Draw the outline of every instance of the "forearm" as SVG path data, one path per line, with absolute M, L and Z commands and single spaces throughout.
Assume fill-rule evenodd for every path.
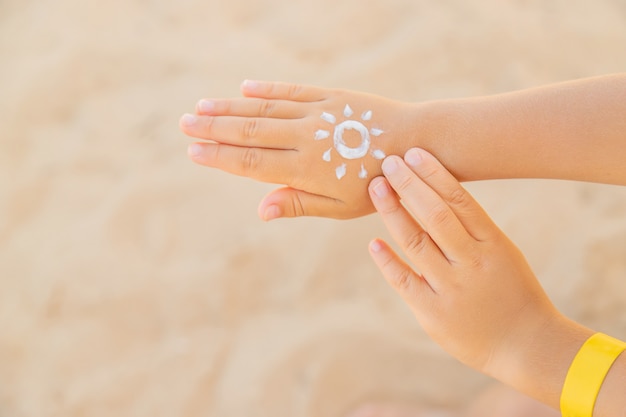
M 492 368 L 485 370 L 497 379 L 559 410 L 559 403 L 564 383 L 569 369 L 576 355 L 586 340 L 595 333 L 591 330 L 559 315 L 540 329 L 528 329 L 531 331 L 535 330 L 536 335 L 528 337 L 528 333 L 520 332 L 521 339 L 511 340 L 507 349 L 509 354 L 504 354 L 500 363 L 492 363 Z M 624 417 L 626 412 L 626 355 L 620 355 L 609 371 L 598 395 L 594 411 L 595 417 Z
M 558 410 L 561 392 L 569 367 L 578 351 L 585 342 L 594 332 L 564 317 L 555 311 L 548 315 L 549 320 L 540 319 L 527 315 L 518 324 L 514 324 L 515 330 L 511 337 L 507 339 L 484 372 L 498 380 Z M 530 311 L 528 314 L 547 317 L 539 311 Z
M 181 129 L 188 135 L 203 140 L 190 146 L 190 156 L 196 163 L 266 182 L 288 185 L 267 195 L 259 207 L 259 215 L 266 220 L 282 217 L 313 216 L 350 218 L 372 213 L 373 207 L 367 192 L 368 181 L 381 174 L 381 159 L 386 155 L 403 155 L 413 147 L 428 149 L 459 179 L 464 181 L 500 178 L 556 178 L 622 184 L 626 184 L 626 73 L 486 97 L 409 104 L 363 93 L 276 82 L 249 81 L 242 84 L 243 98 L 201 100 L 194 115 L 188 114 L 181 118 Z M 342 153 L 347 148 L 356 153 L 348 157 Z
M 553 178 L 619 184 L 626 184 L 626 73 L 569 82 L 493 96 L 434 102 L 417 105 L 420 146 L 430 150 L 461 180 L 475 180 L 505 178 Z

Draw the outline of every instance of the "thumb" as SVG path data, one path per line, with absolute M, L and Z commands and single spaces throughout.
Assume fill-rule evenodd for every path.
M 258 206 L 258 215 L 262 220 L 267 221 L 283 217 L 290 217 L 313 216 L 335 218 L 345 218 L 356 217 L 356 215 L 349 213 L 349 208 L 343 201 L 287 187 L 274 190 L 266 195 Z

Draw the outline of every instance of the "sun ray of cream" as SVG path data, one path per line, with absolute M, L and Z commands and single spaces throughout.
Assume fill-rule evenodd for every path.
M 336 168 L 336 175 L 338 179 L 344 178 L 343 177 L 346 175 L 347 165 L 344 163 L 342 164 Z
M 336 117 L 333 115 L 329 113 L 325 112 L 323 112 L 321 116 L 321 118 L 325 121 L 329 123 L 334 124 L 336 123 Z
M 359 174 L 358 173 L 359 178 L 363 179 L 367 178 L 368 173 L 363 164 L 361 164 L 361 168 Z
M 350 106 L 347 103 L 343 113 L 345 117 L 351 117 L 354 113 Z
M 361 117 L 362 120 L 367 121 L 371 120 L 372 116 L 372 112 L 373 111 L 369 110 L 363 113 Z
M 323 160 L 327 162 L 330 162 L 331 160 L 331 154 L 332 148 L 331 148 L 324 152 L 323 156 Z
M 380 160 L 384 159 L 386 156 L 386 155 L 382 150 L 378 149 L 374 150 L 373 149 L 371 153 L 374 158 Z
M 381 135 L 384 131 L 380 129 L 379 129 L 374 128 L 370 129 L 370 134 L 373 136 L 377 137 Z
M 315 140 L 322 140 L 327 138 L 330 136 L 330 132 L 325 130 L 321 130 L 321 129 L 315 132 Z

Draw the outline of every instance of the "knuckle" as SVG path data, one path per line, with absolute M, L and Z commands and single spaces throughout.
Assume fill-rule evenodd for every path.
M 216 167 L 220 166 L 221 146 L 220 144 L 213 144 L 205 148 L 202 154 L 202 158 L 200 160 L 202 165 L 212 167 Z
M 479 271 L 484 269 L 485 267 L 485 260 L 482 255 L 482 253 L 478 251 L 470 251 L 470 252 L 467 256 L 467 264 L 471 269 Z
M 290 84 L 288 87 L 287 94 L 288 98 L 293 99 L 294 99 L 298 98 L 301 94 L 302 90 L 302 86 L 299 84 Z
M 393 202 L 388 205 L 384 205 L 383 207 L 379 207 L 378 210 L 379 211 L 381 215 L 386 216 L 393 215 L 400 212 L 400 210 L 403 206 L 397 202 Z
M 242 136 L 247 139 L 254 138 L 256 135 L 258 128 L 258 123 L 257 119 L 254 118 L 250 118 L 245 121 L 242 128 Z
M 398 270 L 393 278 L 393 281 L 398 289 L 403 292 L 407 292 L 412 288 L 413 275 L 412 271 L 406 268 L 401 268 L 403 269 Z
M 277 87 L 276 83 L 270 82 L 264 86 L 264 92 L 263 92 L 265 96 L 273 97 L 277 95 L 277 92 L 280 90 Z
M 259 115 L 262 117 L 269 117 L 274 113 L 275 103 L 273 100 L 262 100 L 259 106 Z
M 404 242 L 404 247 L 407 253 L 414 254 L 418 254 L 424 250 L 429 241 L 429 237 L 427 233 L 423 230 L 419 230 L 409 235 L 408 237 Z
M 260 162 L 260 155 L 258 149 L 254 148 L 245 148 L 243 152 L 241 161 L 242 165 L 242 169 L 244 173 L 248 173 L 255 170 L 258 166 Z
M 397 180 L 396 188 L 400 194 L 407 192 L 410 188 L 413 183 L 413 179 L 410 175 L 406 175 Z
M 207 137 L 211 138 L 213 133 L 214 117 L 205 117 L 204 130 Z
M 295 193 L 292 199 L 292 208 L 294 216 L 295 217 L 300 217 L 305 215 L 305 213 L 304 206 L 299 194 Z
M 440 227 L 445 224 L 450 220 L 450 214 L 446 207 L 442 205 L 438 205 L 432 209 L 427 217 L 427 223 L 432 227 L 436 228 Z
M 468 194 L 463 188 L 457 187 L 451 191 L 447 198 L 448 203 L 454 206 L 459 207 L 464 207 L 468 206 L 470 202 Z
M 419 172 L 419 175 L 422 179 L 426 181 L 433 178 L 437 176 L 439 169 L 439 167 L 431 163 L 428 163 L 431 161 L 427 161 L 421 165 Z
M 217 103 L 216 103 L 218 107 L 222 107 L 218 110 L 225 114 L 231 114 L 232 110 L 232 103 L 228 100 L 224 100 Z

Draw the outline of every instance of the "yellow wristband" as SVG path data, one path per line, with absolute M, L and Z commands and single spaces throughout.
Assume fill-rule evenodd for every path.
M 583 345 L 575 357 L 568 371 L 563 388 L 560 400 L 561 413 L 563 417 L 592 417 L 596 400 L 605 378 L 616 359 L 626 348 L 626 343 L 603 334 L 597 333 L 589 338 Z

